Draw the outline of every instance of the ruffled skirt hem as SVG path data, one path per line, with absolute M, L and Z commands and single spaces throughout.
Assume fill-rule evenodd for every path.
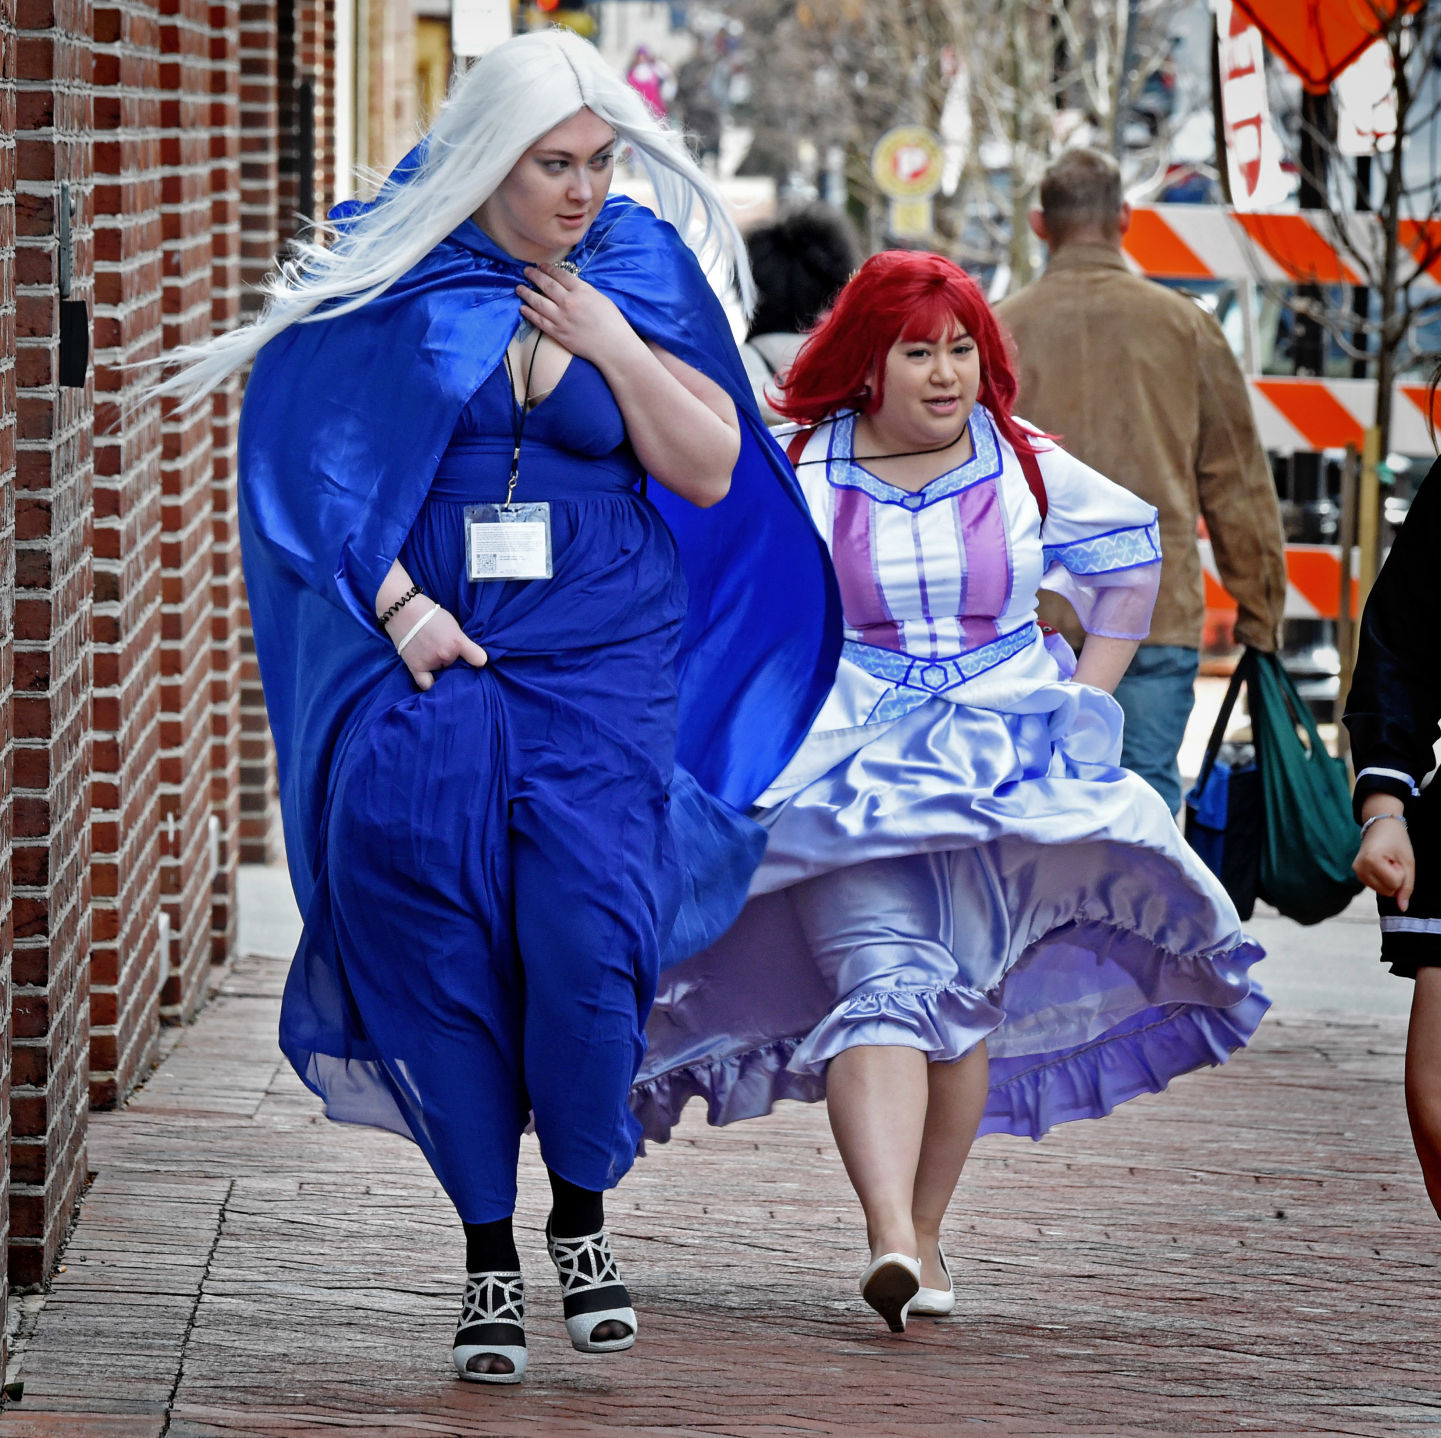
M 823 1075 L 829 1061 L 846 1048 L 872 1044 L 904 1046 L 922 1050 L 932 1062 L 951 1062 L 960 1058 L 1003 1022 L 1004 1012 L 979 991 L 960 984 L 926 988 L 871 990 L 853 995 L 839 1003 L 802 1041 L 789 1061 L 793 1072 Z
M 1204 1066 L 1217 1066 L 1250 1041 L 1270 1003 L 1255 989 L 1229 1008 L 1178 1002 L 1153 1005 L 1133 1013 L 1095 1040 L 1046 1052 L 991 1056 L 989 1096 L 978 1133 L 1001 1132 L 1038 1139 L 1059 1123 L 1105 1116 L 1132 1097 L 1164 1090 L 1174 1078 Z M 688 1100 L 699 1096 L 706 1101 L 708 1123 L 717 1126 L 770 1113 L 779 1101 L 815 1102 L 825 1098 L 825 1065 L 832 1056 L 857 1042 L 856 1027 L 875 1023 L 874 1004 L 842 1003 L 810 1033 L 779 1039 L 743 1052 L 678 1066 L 634 1086 L 630 1103 L 648 1141 L 667 1142 Z M 963 1056 L 1003 1022 L 1004 1014 L 981 994 L 962 990 L 886 994 L 893 1025 L 887 1034 L 858 1040 L 902 1044 L 924 1050 L 931 1062 L 951 1062 Z M 1257 945 L 1248 939 L 1216 961 L 1241 973 L 1262 955 Z

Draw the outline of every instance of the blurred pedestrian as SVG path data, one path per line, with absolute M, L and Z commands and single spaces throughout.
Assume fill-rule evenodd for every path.
M 415 1140 L 456 1208 L 464 1230 L 467 1277 L 452 1361 L 468 1382 L 517 1383 L 525 1370 L 524 1287 L 512 1226 L 522 1131 L 533 1121 L 553 1193 L 546 1235 L 571 1345 L 588 1354 L 630 1348 L 638 1322 L 604 1227 L 604 1197 L 634 1162 L 639 1128 L 626 1103 L 662 958 L 698 947 L 739 909 L 763 839 L 741 811 L 787 760 L 826 691 L 834 646 L 829 566 L 788 468 L 756 413 L 723 309 L 684 235 L 703 219 L 708 259 L 746 281 L 740 240 L 712 183 L 586 41 L 556 29 L 497 45 L 460 79 L 428 134 L 367 205 L 351 204 L 329 237 L 275 277 L 258 320 L 187 352 L 171 388 L 198 397 L 253 358 L 240 425 L 240 528 L 256 647 L 279 764 L 288 859 L 305 927 L 281 1006 L 281 1048 L 334 1120 L 377 1125 Z M 608 192 L 618 143 L 639 152 L 660 194 L 662 215 Z
M 637 47 L 626 73 L 626 82 L 640 95 L 655 118 L 664 122 L 668 116 L 669 103 L 674 93 L 674 78 L 669 66 L 644 45 Z
M 1441 1217 L 1441 795 L 1437 784 L 1421 787 L 1435 766 L 1435 743 L 1441 735 L 1441 676 L 1432 621 L 1436 592 L 1435 566 L 1441 553 L 1441 463 L 1437 461 L 1420 487 L 1369 596 L 1362 617 L 1355 674 L 1345 713 L 1357 775 L 1355 790 L 1356 817 L 1362 824 L 1362 843 L 1354 866 L 1357 876 L 1378 895 L 1382 936 L 1381 957 L 1394 974 L 1415 981 L 1405 1061 L 1405 1090 L 1409 1121 L 1428 1196 Z M 1441 376 L 1440 367 L 1430 384 L 1433 403 Z
M 791 364 L 803 341 L 853 273 L 859 261 L 858 248 L 845 218 L 830 206 L 815 204 L 795 211 L 772 223 L 750 231 L 746 242 L 758 299 L 742 353 L 757 401 L 768 423 L 778 423 L 782 417 L 772 408 L 767 392 Z
M 786 443 L 818 528 L 831 545 L 848 634 L 834 688 L 796 757 L 757 802 L 768 845 L 743 916 L 719 942 L 664 974 L 634 1101 L 650 1136 L 665 1137 L 687 1098 L 702 1094 L 716 1123 L 765 1113 L 776 1099 L 826 1099 L 835 1140 L 865 1213 L 870 1250 L 860 1291 L 894 1332 L 913 1314 L 946 1315 L 957 1301 L 942 1245 L 943 1219 L 977 1129 L 1039 1136 L 1057 1122 L 1097 1115 L 1245 1045 L 1268 1005 L 1247 971 L 1261 956 L 1220 885 L 1185 843 L 1159 797 L 1119 765 L 1121 713 L 1110 694 L 1147 629 L 1161 567 L 1155 510 L 1012 417 L 1014 382 L 997 323 L 978 286 L 952 262 L 932 254 L 889 252 L 868 259 L 790 366 L 779 407 L 801 423 Z M 1089 631 L 1079 658 L 1035 623 L 1041 581 L 1068 594 Z
M 997 307 L 1018 351 L 1018 409 L 1084 460 L 1157 507 L 1164 559 L 1161 585 L 1151 629 L 1114 694 L 1127 716 L 1121 762 L 1151 783 L 1176 813 L 1182 798 L 1177 755 L 1193 703 L 1204 616 L 1204 579 L 1197 543 L 1198 518 L 1203 517 L 1221 580 L 1238 604 L 1235 641 L 1269 653 L 1277 649 L 1285 596 L 1284 543 L 1275 488 L 1253 419 L 1245 379 L 1218 324 L 1189 298 L 1129 272 L 1120 247 L 1131 218 L 1114 158 L 1084 147 L 1066 152 L 1047 169 L 1030 225 L 1051 251 L 1044 276 Z M 1080 637 L 1074 617 L 1052 600 L 1040 614 L 1074 641 Z

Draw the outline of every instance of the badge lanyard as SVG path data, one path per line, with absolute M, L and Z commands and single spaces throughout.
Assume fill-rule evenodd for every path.
M 508 347 L 503 356 L 508 380 L 508 394 L 512 407 L 514 443 L 506 496 L 502 504 L 478 504 L 465 507 L 465 521 L 469 579 L 476 581 L 548 579 L 553 576 L 550 507 L 546 501 L 516 504 L 513 497 L 517 486 L 524 427 L 530 406 L 531 381 L 542 336 L 539 332 L 527 367 L 523 400 L 516 406 L 514 393 L 515 385 Z
M 514 445 L 506 497 L 503 507 L 507 509 L 512 507 L 513 496 L 518 482 L 518 474 L 525 422 L 529 414 L 531 390 L 534 369 L 540 345 L 544 337 L 538 330 L 526 370 L 523 396 L 518 406 L 512 405 L 512 422 Z M 512 368 L 508 346 L 502 357 L 513 397 L 515 388 L 515 377 Z

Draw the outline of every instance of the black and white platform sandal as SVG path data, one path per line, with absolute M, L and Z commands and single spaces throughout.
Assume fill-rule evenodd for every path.
M 521 1381 L 526 1367 L 527 1355 L 524 1327 L 524 1282 L 520 1271 L 492 1271 L 467 1274 L 461 1314 L 453 1345 L 453 1358 L 459 1377 L 468 1382 L 496 1384 L 515 1384 Z M 477 1356 L 495 1356 L 511 1362 L 512 1372 L 482 1372 L 469 1370 L 468 1363 Z
M 566 1328 L 573 1347 L 581 1353 L 604 1353 L 622 1351 L 634 1345 L 638 1327 L 636 1315 L 620 1277 L 606 1229 L 585 1237 L 561 1238 L 552 1236 L 547 1223 L 546 1238 L 548 1251 L 560 1278 Z M 591 1338 L 595 1330 L 607 1321 L 626 1325 L 630 1331 L 623 1337 L 598 1341 Z

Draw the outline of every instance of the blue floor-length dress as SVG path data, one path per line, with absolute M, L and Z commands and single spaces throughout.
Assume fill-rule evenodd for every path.
M 471 583 L 464 574 L 464 506 L 504 499 L 518 409 L 500 355 L 516 324 L 518 265 L 468 221 L 402 286 L 350 316 L 285 332 L 252 375 L 242 425 L 242 529 L 258 652 L 277 743 L 291 867 L 306 926 L 283 999 L 281 1046 L 333 1118 L 387 1127 L 416 1140 L 465 1221 L 487 1222 L 512 1212 L 519 1137 L 532 1114 L 546 1163 L 582 1188 L 610 1187 L 633 1161 L 640 1129 L 626 1102 L 661 966 L 713 940 L 738 912 L 764 837 L 742 811 L 800 740 L 829 683 L 840 642 L 833 579 L 797 492 L 757 415 L 717 303 L 675 232 L 632 203 L 611 201 L 596 226 L 607 243 L 576 248 L 583 276 L 612 296 L 639 330 L 719 380 L 738 402 L 744 438 L 730 497 L 702 512 L 645 483 L 614 399 L 596 367 L 574 357 L 553 391 L 526 416 L 517 500 L 550 503 L 554 576 L 543 581 Z M 489 652 L 484 668 L 454 663 L 423 693 L 361 608 L 393 558 Z M 657 315 L 654 296 L 669 288 L 672 313 Z
M 525 425 L 524 497 L 550 502 L 555 576 L 547 582 L 470 583 L 461 569 L 466 504 L 504 500 L 511 452 L 508 377 L 496 370 L 471 402 L 400 557 L 407 570 L 493 657 L 486 669 L 453 665 L 426 694 L 395 683 L 355 729 L 335 774 L 328 838 L 344 860 L 329 869 L 336 926 L 352 998 L 369 1034 L 408 1081 L 407 1117 L 448 1190 L 464 1196 L 462 1213 L 490 1218 L 512 1211 L 519 1136 L 532 1109 L 547 1164 L 583 1188 L 609 1187 L 628 1167 L 639 1131 L 623 1101 L 643 1051 L 641 1035 L 659 974 L 659 936 L 669 929 L 679 902 L 678 856 L 666 813 L 676 732 L 675 652 L 686 603 L 673 540 L 659 514 L 633 491 L 641 470 L 627 447 L 620 415 L 597 370 L 576 359 Z M 747 871 L 762 847 L 738 819 L 731 864 Z M 398 964 L 424 986 L 396 984 Z

